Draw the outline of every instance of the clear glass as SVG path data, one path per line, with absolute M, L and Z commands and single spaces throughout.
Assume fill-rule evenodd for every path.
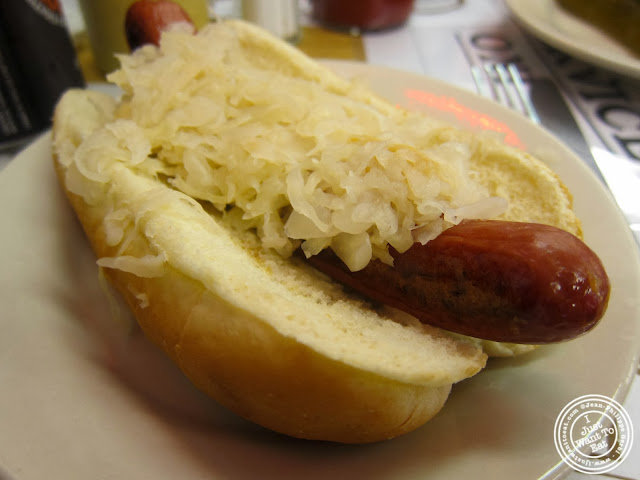
M 297 0 L 272 0 L 268 1 L 262 0 L 242 0 L 241 4 L 242 10 L 242 17 L 248 21 L 257 24 L 277 36 L 289 42 L 295 43 L 299 40 L 300 32 L 300 14 Z
M 433 14 L 447 12 L 458 8 L 462 6 L 465 0 L 416 0 L 414 4 L 414 13 L 419 14 Z

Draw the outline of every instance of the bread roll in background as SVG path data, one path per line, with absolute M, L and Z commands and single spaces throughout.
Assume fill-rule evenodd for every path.
M 443 407 L 453 384 L 480 372 L 489 355 L 513 355 L 530 351 L 534 346 L 501 344 L 462 337 L 422 324 L 406 313 L 365 302 L 314 270 L 299 257 L 285 255 L 264 247 L 256 233 L 261 227 L 242 228 L 242 220 L 208 201 L 181 192 L 173 174 L 193 159 L 190 142 L 223 147 L 226 138 L 198 132 L 196 105 L 209 105 L 200 88 L 190 89 L 194 82 L 214 88 L 226 68 L 237 62 L 258 68 L 276 85 L 283 77 L 296 79 L 299 85 L 330 92 L 334 102 L 366 108 L 374 115 L 401 120 L 409 115 L 362 87 L 339 77 L 289 45 L 242 21 L 230 21 L 209 25 L 195 36 L 175 30 L 164 35 L 160 49 L 148 46 L 121 60 L 129 66 L 110 77 L 125 91 L 120 101 L 93 90 L 69 90 L 54 111 L 53 154 L 57 174 L 94 250 L 104 274 L 126 300 L 145 334 L 175 361 L 196 386 L 238 414 L 268 428 L 294 437 L 350 443 L 374 442 L 398 436 L 424 424 Z M 444 143 L 450 142 L 468 153 L 471 181 L 488 195 L 506 198 L 509 207 L 499 218 L 552 224 L 580 236 L 580 225 L 571 207 L 571 196 L 555 174 L 541 162 L 492 138 L 433 123 Z M 167 75 L 135 86 L 126 77 L 136 70 L 139 80 L 142 65 L 149 74 L 163 67 Z M 251 119 L 252 104 L 239 93 L 227 102 Z M 219 65 L 201 49 L 208 44 L 228 65 Z M 193 67 L 192 53 L 198 58 L 197 69 L 184 69 L 183 60 Z
M 571 0 L 556 0 L 559 6 L 570 14 L 594 27 L 601 32 L 606 35 L 636 58 L 640 58 L 640 0 L 591 0 L 587 1 Z

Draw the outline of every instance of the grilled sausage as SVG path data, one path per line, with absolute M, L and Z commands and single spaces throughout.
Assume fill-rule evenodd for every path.
M 406 311 L 425 323 L 465 335 L 494 341 L 537 344 L 557 342 L 577 337 L 595 326 L 605 312 L 610 292 L 610 283 L 600 259 L 578 237 L 557 228 L 533 223 L 476 220 L 463 222 L 446 230 L 435 239 L 423 245 L 417 243 L 404 253 L 393 251 L 394 265 L 390 266 L 376 260 L 359 272 L 350 272 L 342 262 L 328 250 L 308 259 L 316 268 L 371 299 Z

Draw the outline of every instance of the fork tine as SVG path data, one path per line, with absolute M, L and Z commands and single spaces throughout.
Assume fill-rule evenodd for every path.
M 514 95 L 514 89 L 510 87 L 515 84 L 513 79 L 511 70 L 509 70 L 502 64 L 494 64 L 493 66 L 505 95 L 507 106 L 516 110 L 520 110 L 523 105 L 522 99 L 520 97 L 520 93 L 517 88 Z
M 477 90 L 481 95 L 485 95 L 484 90 L 485 77 L 481 71 L 481 68 L 476 65 L 472 65 L 471 69 L 471 73 Z
M 539 118 L 531 101 L 526 90 L 524 83 L 516 65 L 512 63 L 505 65 L 498 63 L 489 63 L 481 66 L 472 66 L 471 71 L 477 89 L 481 94 L 489 96 L 500 103 L 520 112 L 527 116 L 536 123 L 540 123 Z
M 525 110 L 530 119 L 536 124 L 540 124 L 540 119 L 525 88 L 521 75 L 516 65 L 512 63 L 506 65 L 515 88 L 518 94 L 518 98 L 520 99 Z
M 479 93 L 486 96 L 487 94 L 486 90 L 488 90 L 488 96 L 503 104 L 505 100 L 504 96 L 498 88 L 494 79 L 496 76 L 495 70 L 493 64 L 484 64 L 481 66 L 472 66 L 472 74 Z

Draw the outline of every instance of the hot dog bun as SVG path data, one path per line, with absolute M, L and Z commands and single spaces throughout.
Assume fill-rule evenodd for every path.
M 482 370 L 488 354 L 504 355 L 521 353 L 534 347 L 477 341 L 423 325 L 410 316 L 390 308 L 372 306 L 345 291 L 295 256 L 288 258 L 262 247 L 252 230 L 237 230 L 237 223 L 202 201 L 197 201 L 170 185 L 153 145 L 137 142 L 140 130 L 133 120 L 133 105 L 126 93 L 122 102 L 95 91 L 73 90 L 65 94 L 54 111 L 53 152 L 56 173 L 85 231 L 106 277 L 121 292 L 145 334 L 174 360 L 195 385 L 238 414 L 268 428 L 295 437 L 351 443 L 372 442 L 397 436 L 421 426 L 442 408 L 453 384 Z M 510 205 L 503 218 L 551 224 L 580 235 L 580 224 L 571 208 L 571 198 L 566 188 L 544 164 L 520 151 L 506 147 L 498 141 L 449 128 L 446 133 L 474 149 L 472 169 L 491 194 L 505 197 Z M 364 88 L 357 88 L 286 44 L 244 22 L 226 22 L 209 26 L 201 32 L 215 48 L 217 38 L 235 38 L 235 48 L 266 68 L 319 85 L 341 96 L 393 117 L 403 113 Z M 190 42 L 189 35 L 173 32 L 179 43 Z M 151 51 L 142 50 L 133 61 L 144 61 Z M 167 117 L 149 129 L 157 129 L 174 120 Z M 172 51 L 162 58 L 171 60 Z

